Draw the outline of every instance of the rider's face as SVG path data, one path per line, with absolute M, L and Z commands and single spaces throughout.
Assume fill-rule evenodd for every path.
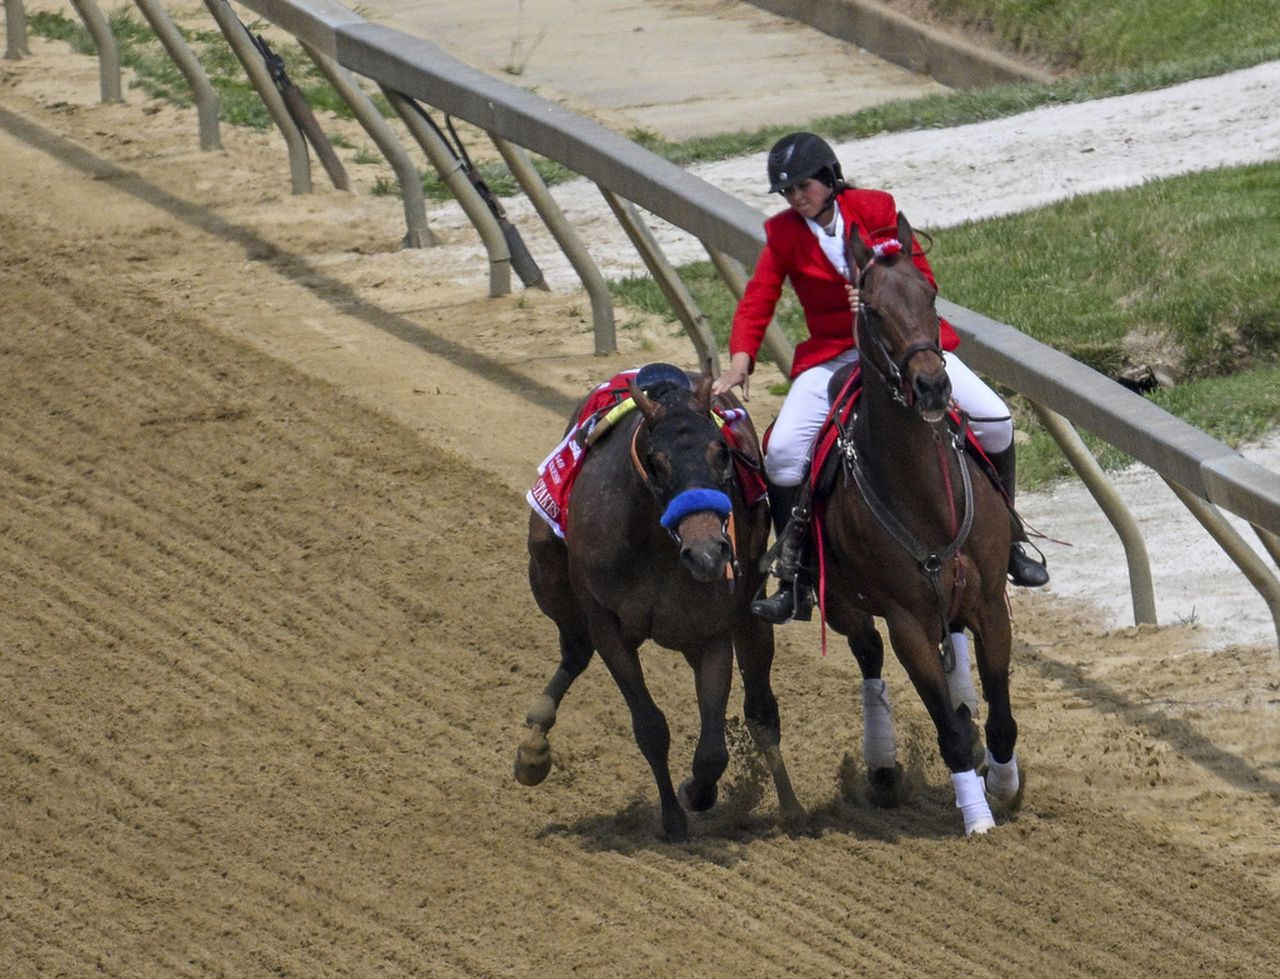
M 807 178 L 783 190 L 783 195 L 790 207 L 802 216 L 811 219 L 817 219 L 826 208 L 831 191 L 830 187 L 818 179 Z

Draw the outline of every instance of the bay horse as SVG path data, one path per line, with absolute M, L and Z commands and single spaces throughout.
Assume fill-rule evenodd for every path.
M 551 763 L 547 733 L 554 725 L 561 700 L 598 650 L 630 709 L 635 740 L 653 772 L 660 800 L 662 832 L 669 841 L 688 839 L 688 813 L 707 811 L 717 800 L 718 782 L 729 762 L 724 723 L 735 655 L 743 679 L 746 723 L 773 776 L 785 821 L 803 817 L 781 757 L 779 708 L 769 680 L 774 652 L 773 627 L 751 615 L 748 607 L 764 573 L 758 568 L 770 532 L 766 504 L 748 505 L 734 470 L 735 452 L 759 465 L 759 443 L 747 417 L 734 422 L 734 451 L 712 416 L 711 377 L 703 376 L 696 385 L 680 370 L 683 383 L 664 381 L 644 391 L 632 377 L 628 390 L 637 410 L 625 414 L 586 452 L 574 483 L 562 540 L 538 514 L 531 515 L 528 539 L 530 585 L 537 604 L 559 629 L 560 664 L 527 713 L 527 734 L 518 749 L 514 775 L 522 784 L 537 785 L 547 776 Z M 668 760 L 670 737 L 667 721 L 647 689 L 638 650 L 646 640 L 681 653 L 693 670 L 701 725 L 690 778 L 674 790 Z M 720 407 L 742 408 L 734 398 L 716 400 Z
M 886 790 L 890 799 L 902 788 L 892 721 L 881 673 L 885 653 L 872 616 L 883 618 L 892 646 L 935 725 L 941 755 L 949 770 L 967 835 L 988 832 L 995 824 L 986 793 L 1009 810 L 1020 804 L 1022 786 L 1015 755 L 1017 731 L 1009 700 L 1011 626 L 1005 591 L 1012 523 L 1006 501 L 947 423 L 951 390 L 939 341 L 936 291 L 912 261 L 912 228 L 900 212 L 895 240 L 871 249 L 854 232 L 848 244 L 849 269 L 857 271 L 859 307 L 855 325 L 862 387 L 855 415 L 835 440 L 841 471 L 816 510 L 824 614 L 831 627 L 846 637 L 864 678 L 864 752 L 873 789 Z M 984 774 L 975 771 L 976 730 L 969 705 L 954 703 L 947 673 L 965 628 L 971 630 L 982 691 L 988 706 Z M 966 655 L 963 670 L 972 694 Z

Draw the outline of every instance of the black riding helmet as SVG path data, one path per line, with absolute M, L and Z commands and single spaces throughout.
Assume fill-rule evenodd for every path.
M 770 183 L 769 193 L 780 192 L 808 178 L 818 178 L 831 187 L 843 179 L 840 165 L 833 150 L 827 142 L 817 135 L 807 132 L 795 132 L 783 137 L 770 150 L 767 161 L 767 170 Z

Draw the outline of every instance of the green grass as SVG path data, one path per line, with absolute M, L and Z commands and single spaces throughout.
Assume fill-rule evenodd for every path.
M 1231 446 L 1259 438 L 1280 426 L 1280 238 L 1275 233 L 1273 202 L 1280 198 L 1280 163 L 1189 175 L 1151 183 L 1136 189 L 1075 198 L 1034 212 L 956 227 L 937 234 L 931 259 L 947 298 L 1014 326 L 1113 377 L 1124 367 L 1150 358 L 1152 346 L 1178 380 L 1147 395 L 1151 401 Z M 1030 488 L 1069 473 L 1065 461 L 1029 411 L 1021 410 L 1017 424 L 1033 436 L 1022 457 L 1021 481 Z M 1106 468 L 1131 460 L 1085 434 Z M 1149 337 L 1148 349 L 1136 359 L 1129 351 L 1134 337 Z
M 1238 373 L 1272 357 L 1280 346 L 1280 238 L 1276 233 L 1274 202 L 1280 199 L 1280 164 L 1267 164 L 1151 182 L 1137 189 L 1075 198 L 1027 214 L 949 228 L 937 234 L 931 260 L 950 298 L 1018 328 L 1105 372 L 1124 362 L 1126 338 L 1134 334 L 1159 335 L 1182 377 L 1200 379 Z
M 1170 62 L 1185 62 L 1275 46 L 1280 34 L 1280 0 L 1145 0 L 1123 4 L 1110 0 L 931 0 L 931 6 L 942 15 L 989 28 L 1011 48 L 1057 66 L 1091 74 L 1153 66 Z

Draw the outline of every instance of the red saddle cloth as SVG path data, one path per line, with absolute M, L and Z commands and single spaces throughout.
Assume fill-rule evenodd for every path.
M 571 491 L 587 451 L 586 440 L 596 426 L 615 407 L 630 397 L 628 382 L 638 373 L 638 368 L 621 372 L 593 389 L 583 406 L 574 425 L 560 443 L 538 467 L 539 477 L 525 495 L 535 513 L 545 521 L 558 536 L 564 537 Z M 745 409 L 723 409 L 716 407 L 713 412 L 726 423 L 720 428 L 734 454 L 736 474 L 748 505 L 753 506 L 767 493 L 762 471 L 745 463 L 740 452 L 740 438 L 735 429 L 736 423 L 748 417 Z

